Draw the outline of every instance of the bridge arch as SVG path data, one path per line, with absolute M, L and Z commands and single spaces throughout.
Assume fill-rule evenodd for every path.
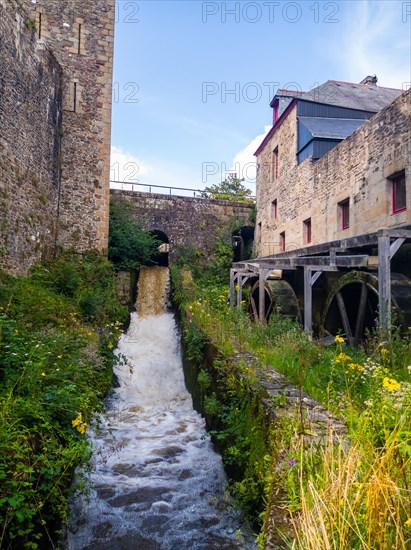
M 150 230 L 150 232 L 157 240 L 162 241 L 158 248 L 156 252 L 151 257 L 150 263 L 164 267 L 168 267 L 169 263 L 169 239 L 167 235 L 163 231 L 155 229 L 156 230 Z
M 254 205 L 249 203 L 194 197 L 155 194 L 144 192 L 117 190 L 112 189 L 110 194 L 120 201 L 127 201 L 132 205 L 130 209 L 135 218 L 147 231 L 163 233 L 168 239 L 169 248 L 168 257 L 170 264 L 175 260 L 179 247 L 189 247 L 205 260 L 210 257 L 216 246 L 218 239 L 223 233 L 230 232 L 233 225 L 241 228 L 240 237 L 244 239 L 255 225 L 250 220 Z

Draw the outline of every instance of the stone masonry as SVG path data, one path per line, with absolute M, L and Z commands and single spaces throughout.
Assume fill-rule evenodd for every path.
M 128 201 L 132 203 L 136 220 L 148 231 L 160 231 L 168 237 L 170 247 L 169 258 L 172 262 L 179 246 L 191 246 L 200 257 L 207 259 L 215 247 L 218 237 L 226 231 L 230 230 L 234 221 L 241 226 L 251 226 L 255 225 L 249 220 L 253 205 L 249 203 L 219 200 L 164 195 L 118 190 L 111 190 L 111 194 L 119 200 Z
M 24 273 L 35 260 L 48 254 L 51 249 L 73 247 L 77 250 L 96 249 L 103 253 L 107 251 L 108 235 L 112 71 L 114 34 L 114 0 L 0 0 L 1 19 L 0 94 L 0 183 L 2 194 L 1 265 L 14 273 Z
M 12 0 L 0 0 L 0 213 L 0 265 L 9 271 L 16 273 L 24 272 L 26 267 L 50 250 L 54 246 L 58 203 L 60 149 L 61 133 L 62 70 L 50 49 L 38 43 L 34 30 L 27 26 L 27 14 L 17 10 L 17 3 Z
M 305 246 L 303 226 L 304 221 L 311 217 L 312 233 L 311 245 L 373 232 L 381 228 L 391 228 L 411 223 L 411 171 L 410 167 L 411 151 L 411 90 L 399 97 L 390 105 L 378 113 L 320 159 L 314 163 L 310 157 L 297 166 L 297 116 L 295 106 L 257 157 L 259 172 L 257 180 L 257 252 L 260 257 L 281 252 L 280 233 L 285 232 L 286 252 Z M 401 212 L 393 213 L 391 182 L 390 178 L 405 170 L 407 208 Z M 350 217 L 349 228 L 342 230 L 338 203 L 349 199 Z M 273 167 L 273 152 L 278 146 L 278 169 L 276 178 Z M 277 201 L 277 217 L 275 219 L 273 203 Z

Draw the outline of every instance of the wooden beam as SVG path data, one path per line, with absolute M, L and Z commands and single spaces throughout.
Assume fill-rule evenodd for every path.
M 391 260 L 401 246 L 405 241 L 407 239 L 403 238 L 397 238 L 394 242 L 390 244 L 390 258 Z
M 386 236 L 393 238 L 411 238 L 411 230 L 409 229 L 394 228 L 390 229 L 386 228 L 379 231 L 378 234 L 379 237 Z
M 368 290 L 366 285 L 362 283 L 360 299 L 357 317 L 355 331 L 355 343 L 356 345 L 361 342 L 364 325 L 366 308 L 367 303 Z
M 378 241 L 378 255 L 379 259 L 378 274 L 379 300 L 379 320 L 381 335 L 382 338 L 388 338 L 391 324 L 391 297 L 390 246 L 390 236 L 379 236 Z
M 343 325 L 344 331 L 349 341 L 350 345 L 354 345 L 354 341 L 349 321 L 345 306 L 345 304 L 342 295 L 340 291 L 339 290 L 336 294 L 338 306 L 340 313 Z

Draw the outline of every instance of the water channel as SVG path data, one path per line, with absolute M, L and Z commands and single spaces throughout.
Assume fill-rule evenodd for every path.
M 257 547 L 242 521 L 240 512 L 232 507 L 225 488 L 227 482 L 220 457 L 215 451 L 206 433 L 203 418 L 193 410 L 191 396 L 185 388 L 178 329 L 173 315 L 167 311 L 168 268 L 147 268 L 140 273 L 137 313 L 133 313 L 129 329 L 120 339 L 117 352 L 119 357 L 124 356 L 127 362 L 120 360 L 114 370 L 120 385 L 113 390 L 106 403 L 106 413 L 98 419 L 98 425 L 88 434 L 93 446 L 92 469 L 87 475 L 88 493 L 77 497 L 72 504 L 73 519 L 67 539 L 66 550 L 227 550 L 238 549 L 253 550 Z

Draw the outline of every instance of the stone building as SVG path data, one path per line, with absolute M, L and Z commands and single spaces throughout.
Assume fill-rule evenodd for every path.
M 257 218 L 256 251 L 258 256 L 267 256 L 375 231 L 379 229 L 403 226 L 411 222 L 411 169 L 410 110 L 411 93 L 377 86 L 375 77 L 367 77 L 359 84 L 329 81 L 307 93 L 279 89 L 271 104 L 274 113 L 273 126 L 256 152 L 258 169 L 257 182 Z
M 23 274 L 33 262 L 59 248 L 73 247 L 78 250 L 96 249 L 103 253 L 107 249 L 108 227 L 112 76 L 115 0 L 0 0 L 0 265 L 11 272 Z

